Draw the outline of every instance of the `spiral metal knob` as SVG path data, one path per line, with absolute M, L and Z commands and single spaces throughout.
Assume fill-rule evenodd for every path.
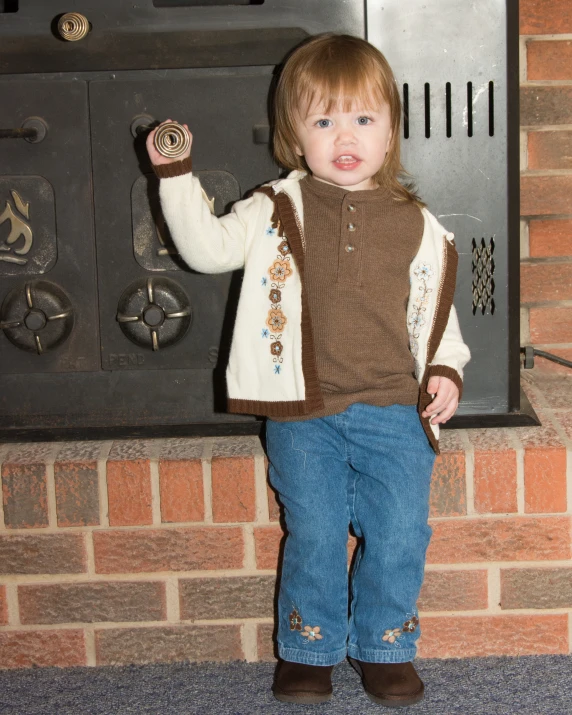
M 158 152 L 162 155 L 169 158 L 176 158 L 182 156 L 190 148 L 191 140 L 188 131 L 181 125 L 175 122 L 169 122 L 160 125 L 156 131 L 154 138 L 154 145 Z
M 58 32 L 63 39 L 69 41 L 77 41 L 82 39 L 90 32 L 90 25 L 86 17 L 79 13 L 71 12 L 63 15 L 58 22 Z

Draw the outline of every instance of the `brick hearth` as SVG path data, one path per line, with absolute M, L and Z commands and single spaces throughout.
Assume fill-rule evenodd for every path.
M 192 660 L 271 660 L 276 569 L 282 533 L 276 499 L 267 486 L 265 456 L 258 438 L 225 438 L 3 445 L 0 450 L 3 497 L 0 542 L 0 667 L 95 665 Z M 443 431 L 443 453 L 435 465 L 431 503 L 431 523 L 434 533 L 428 556 L 427 575 L 420 602 L 423 632 L 420 653 L 425 657 L 570 653 L 572 626 L 572 563 L 571 540 L 572 467 L 572 378 L 535 370 L 523 374 L 523 385 L 544 426 L 532 428 Z M 355 545 L 350 537 L 348 555 Z

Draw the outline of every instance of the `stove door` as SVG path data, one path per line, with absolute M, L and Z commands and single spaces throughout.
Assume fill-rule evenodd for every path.
M 33 400 L 32 373 L 72 373 L 99 369 L 99 337 L 97 328 L 95 258 L 91 185 L 87 85 L 80 81 L 0 81 L 0 125 L 4 130 L 32 126 L 39 129 L 35 142 L 20 138 L 2 139 L 0 159 L 0 339 L 0 372 L 4 375 L 30 375 L 20 379 L 18 391 L 9 397 L 5 389 L 3 400 L 14 402 Z

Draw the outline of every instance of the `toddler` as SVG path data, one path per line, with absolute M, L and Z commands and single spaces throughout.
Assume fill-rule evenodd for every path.
M 228 404 L 230 411 L 267 416 L 266 432 L 271 481 L 283 505 L 287 529 L 278 605 L 278 665 L 273 686 L 274 697 L 286 702 L 319 703 L 332 698 L 332 667 L 349 656 L 371 701 L 390 706 L 407 706 L 422 700 L 424 687 L 413 665 L 420 628 L 416 604 L 423 578 L 425 555 L 431 532 L 428 522 L 430 480 L 438 441 L 439 426 L 455 414 L 462 386 L 462 369 L 471 356 L 462 339 L 453 305 L 457 260 L 452 234 L 444 229 L 402 179 L 399 148 L 401 108 L 396 82 L 384 56 L 366 41 L 351 36 L 327 34 L 312 38 L 291 53 L 281 72 L 274 96 L 274 151 L 277 162 L 290 171 L 287 177 L 260 187 L 220 219 L 213 216 L 198 180 L 192 176 L 190 155 L 176 161 L 159 156 L 148 137 L 148 151 L 159 178 L 162 209 L 179 253 L 191 267 L 207 274 L 245 268 L 227 373 Z M 348 596 L 347 540 L 350 523 L 359 540 Z

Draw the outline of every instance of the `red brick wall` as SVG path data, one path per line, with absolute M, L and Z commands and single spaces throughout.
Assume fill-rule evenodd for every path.
M 572 360 L 572 85 L 572 4 L 567 0 L 520 0 L 521 64 L 521 202 L 522 227 L 521 246 L 521 341 Z M 539 368 L 554 371 L 571 372 L 541 358 L 536 358 Z

